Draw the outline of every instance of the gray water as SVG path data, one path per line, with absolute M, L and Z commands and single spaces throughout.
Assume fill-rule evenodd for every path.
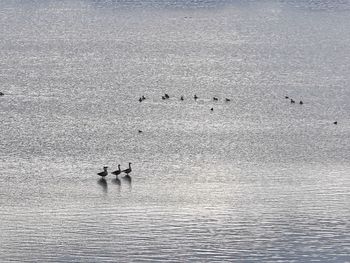
M 6 94 L 0 98 L 0 262 L 305 262 L 350 262 L 350 71 L 350 1 L 140 1 L 40 1 L 2 0 L 0 6 L 0 90 Z M 104 182 L 99 180 L 97 173 L 106 164 L 112 172 L 120 163 L 125 170 L 128 162 L 132 162 L 131 181 L 121 177 L 119 183 L 109 174 Z M 294 98 L 297 103 L 292 105 L 284 96 Z M 160 99 L 165 92 L 171 96 L 169 100 Z M 137 99 L 144 94 L 147 99 L 141 103 Z M 200 98 L 196 102 L 192 98 L 194 93 Z

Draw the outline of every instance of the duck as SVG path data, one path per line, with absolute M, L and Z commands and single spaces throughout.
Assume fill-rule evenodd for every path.
M 167 98 L 164 96 L 162 96 L 162 99 L 165 100 Z
M 4 93 L 2 92 L 0 92 L 0 96 L 4 96 Z
M 289 96 L 285 96 L 285 99 L 289 99 Z
M 231 100 L 227 98 L 225 98 L 226 103 L 227 102 L 230 102 Z
M 116 175 L 116 179 L 121 172 L 122 172 L 120 168 L 120 164 L 118 164 L 118 170 L 112 172 L 112 174 Z
M 213 97 L 214 102 L 215 101 L 218 101 L 218 98 L 217 97 Z
M 100 172 L 96 174 L 100 176 L 103 178 L 108 175 L 108 170 L 107 172 L 108 167 L 106 166 L 103 167 L 103 172 Z
M 139 101 L 140 102 L 144 101 L 143 100 L 140 96 Z
M 299 104 L 302 105 L 303 105 L 303 101 L 300 100 Z
M 290 101 L 293 105 L 295 102 L 292 98 Z
M 213 111 L 215 109 L 212 108 L 209 110 Z
M 337 121 L 336 121 L 334 122 L 332 123 L 336 125 L 337 125 Z
M 169 99 L 170 98 L 168 94 L 165 93 L 164 97 L 167 99 Z
M 146 100 L 146 98 L 143 94 L 141 98 L 143 99 L 141 100 Z
M 129 172 L 130 174 L 132 170 L 131 165 L 133 163 L 129 162 L 129 167 L 126 169 L 121 172 L 123 172 L 127 174 L 128 176 Z
M 194 95 L 194 100 L 197 100 L 198 99 L 197 95 Z
M 142 130 L 138 130 L 138 133 L 142 133 L 143 131 Z
M 181 96 L 180 99 L 182 102 L 184 100 L 184 96 Z

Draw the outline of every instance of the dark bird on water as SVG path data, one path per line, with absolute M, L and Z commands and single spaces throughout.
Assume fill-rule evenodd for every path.
M 212 108 L 209 110 L 213 111 L 215 109 Z
M 302 105 L 303 105 L 303 101 L 300 101 L 299 104 Z
M 140 96 L 139 101 L 140 102 L 144 101 L 143 100 Z
M 100 176 L 102 177 L 102 178 L 108 175 L 107 168 L 109 167 L 105 166 L 103 168 L 103 172 L 100 172 L 96 174 Z
M 118 170 L 112 172 L 112 174 L 116 175 L 116 177 L 122 172 L 120 168 L 120 166 L 118 163 Z
M 227 98 L 225 100 L 226 102 L 230 102 L 231 100 Z
M 2 92 L 0 92 L 0 96 L 4 96 L 4 93 Z
M 292 98 L 290 101 L 293 105 L 295 102 Z
M 165 93 L 164 97 L 167 99 L 169 99 L 170 98 L 168 94 Z
M 337 121 L 336 121 L 334 122 L 332 123 L 336 125 L 337 125 Z
M 167 98 L 164 96 L 162 96 L 162 99 L 165 100 Z
M 126 169 L 121 172 L 123 172 L 127 174 L 128 176 L 129 172 L 130 174 L 132 170 L 131 165 L 133 163 L 129 162 L 129 167 Z
M 285 96 L 285 99 L 289 99 L 289 96 Z
M 142 133 L 143 131 L 142 130 L 138 130 L 138 133 Z
M 184 100 L 184 96 L 181 96 L 180 99 L 182 102 Z
M 197 100 L 198 99 L 197 95 L 194 95 L 194 99 Z
M 143 99 L 141 100 L 143 100 L 147 99 L 146 98 L 143 94 L 141 98 Z
M 214 102 L 215 101 L 218 101 L 218 98 L 217 97 L 213 97 Z

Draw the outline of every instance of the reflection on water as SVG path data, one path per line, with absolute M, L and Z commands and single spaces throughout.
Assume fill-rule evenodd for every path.
M 114 179 L 112 179 L 112 183 L 116 185 L 119 185 L 120 187 L 121 183 L 121 182 L 119 178 L 118 177 Z
M 121 178 L 130 185 L 131 185 L 132 181 L 132 179 L 130 175 L 126 175 Z
M 102 178 L 101 177 L 98 181 L 98 183 L 102 188 L 105 193 L 107 193 L 108 189 L 108 187 L 106 179 Z

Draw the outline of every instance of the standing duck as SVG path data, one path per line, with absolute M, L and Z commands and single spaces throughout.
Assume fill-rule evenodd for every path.
M 112 174 L 116 175 L 116 178 L 118 178 L 118 175 L 122 172 L 120 168 L 120 166 L 118 163 L 118 170 L 112 172 Z
M 133 163 L 129 162 L 129 168 L 126 169 L 121 172 L 123 172 L 127 174 L 128 176 L 130 172 L 131 174 L 132 169 L 131 168 L 131 164 Z
M 103 168 L 103 172 L 100 172 L 96 174 L 100 176 L 103 178 L 108 175 L 107 168 L 109 167 L 105 166 Z

